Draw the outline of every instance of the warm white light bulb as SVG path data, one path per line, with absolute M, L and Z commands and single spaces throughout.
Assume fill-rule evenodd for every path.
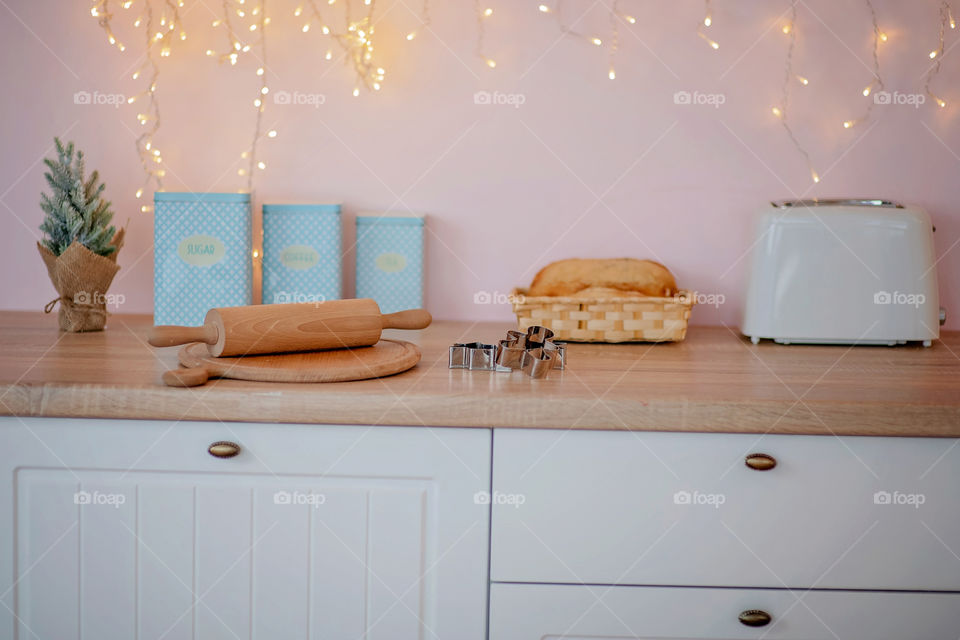
M 937 55 L 937 51 L 936 50 L 929 52 L 929 57 L 930 59 L 934 59 Z
M 277 135 L 277 131 L 275 130 L 271 130 L 266 134 L 271 138 L 275 138 Z
M 493 13 L 493 9 L 491 8 L 486 8 L 483 12 L 483 17 L 488 17 L 492 15 Z
M 601 46 L 602 45 L 602 41 L 601 39 L 597 37 L 593 37 L 590 41 L 595 45 L 597 46 Z
M 852 127 L 854 124 L 854 122 L 849 120 L 843 122 L 843 127 L 848 129 Z
M 778 117 L 782 117 L 782 112 L 780 108 L 773 106 L 771 110 L 774 115 Z
M 550 8 L 544 4 L 540 4 L 538 7 L 538 10 L 543 13 L 547 13 L 550 12 Z
M 493 60 L 488 58 L 485 62 L 486 62 L 487 66 L 491 68 L 492 69 L 496 67 L 496 62 Z
M 615 69 L 611 68 L 608 73 L 608 78 L 613 81 L 616 77 Z
M 709 27 L 712 23 L 712 19 L 710 15 L 707 15 L 704 19 L 703 24 L 704 22 L 704 26 Z
M 415 39 L 416 35 L 416 33 L 415 32 L 411 32 L 406 35 L 406 40 L 411 41 Z

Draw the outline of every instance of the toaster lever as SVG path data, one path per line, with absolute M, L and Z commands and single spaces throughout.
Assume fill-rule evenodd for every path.
M 770 202 L 774 208 L 783 208 L 802 207 L 806 208 L 824 206 L 853 206 L 876 207 L 903 208 L 901 204 L 893 201 L 878 199 L 818 199 L 783 200 Z

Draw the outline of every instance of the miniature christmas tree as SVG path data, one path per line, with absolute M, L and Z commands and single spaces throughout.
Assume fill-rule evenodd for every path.
M 109 256 L 118 249 L 113 242 L 116 229 L 109 224 L 113 216 L 109 202 L 100 197 L 106 185 L 99 182 L 99 174 L 95 169 L 88 179 L 84 179 L 84 162 L 83 153 L 75 150 L 72 141 L 65 148 L 59 139 L 55 138 L 58 158 L 54 160 L 48 158 L 43 161 L 50 170 L 44 174 L 53 194 L 42 193 L 41 207 L 46 215 L 40 229 L 46 236 L 41 243 L 56 256 L 60 256 L 75 240 L 91 251 L 102 256 Z

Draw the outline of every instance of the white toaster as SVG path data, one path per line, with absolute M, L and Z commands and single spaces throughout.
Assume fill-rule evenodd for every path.
M 946 316 L 939 306 L 932 225 L 929 216 L 922 209 L 881 200 L 801 200 L 774 202 L 760 213 L 752 251 L 752 263 L 741 330 L 755 344 L 765 337 L 784 344 L 796 343 L 892 345 L 921 340 L 926 347 L 939 337 L 939 328 Z

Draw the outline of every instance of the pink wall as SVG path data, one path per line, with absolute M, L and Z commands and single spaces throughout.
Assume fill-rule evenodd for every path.
M 715 52 L 695 35 L 704 3 L 621 0 L 621 9 L 638 17 L 637 25 L 622 29 L 615 82 L 607 79 L 607 52 L 581 40 L 559 36 L 555 21 L 536 12 L 536 0 L 491 0 L 485 49 L 499 64 L 492 72 L 475 55 L 476 23 L 469 0 L 432 3 L 433 29 L 408 44 L 402 36 L 416 26 L 419 2 L 382 0 L 377 53 L 388 74 L 382 92 L 352 97 L 353 79 L 347 67 L 322 60 L 328 46 L 315 31 L 301 34 L 291 1 L 271 0 L 270 89 L 324 94 L 322 107 L 268 104 L 264 122 L 280 134 L 263 146 L 267 170 L 258 176 L 254 202 L 343 202 L 349 238 L 356 211 L 406 208 L 429 213 L 427 305 L 439 319 L 508 320 L 509 307 L 473 304 L 475 291 L 504 292 L 527 282 L 547 261 L 572 256 L 630 256 L 658 258 L 674 270 L 682 287 L 726 295 L 725 306 L 696 308 L 695 323 L 737 322 L 744 281 L 743 253 L 748 245 L 750 216 L 771 199 L 867 195 L 922 205 L 936 221 L 942 303 L 952 312 L 950 326 L 960 329 L 960 58 L 949 48 L 935 86 L 949 106 L 875 108 L 873 120 L 848 131 L 839 124 L 866 106 L 860 91 L 870 80 L 871 23 L 863 1 L 810 0 L 799 5 L 796 70 L 811 80 L 807 88 L 794 84 L 794 124 L 823 178 L 816 186 L 769 108 L 778 102 L 787 38 L 778 29 L 787 1 L 715 0 L 711 34 L 721 45 Z M 137 106 L 74 105 L 73 94 L 81 90 L 132 95 L 143 87 L 130 79 L 141 40 L 129 31 L 135 15 L 117 8 L 129 48 L 124 54 L 109 46 L 84 1 L 7 0 L 0 8 L 2 150 L 0 157 L 1 308 L 38 310 L 55 295 L 36 250 L 43 159 L 55 134 L 76 141 L 104 177 L 119 220 L 129 225 L 114 291 L 127 299 L 121 312 L 152 311 L 152 219 L 132 196 L 142 178 L 133 146 Z M 245 184 L 235 173 L 253 130 L 254 61 L 222 67 L 202 53 L 224 40 L 210 25 L 217 4 L 186 0 L 188 39 L 163 63 L 159 91 L 164 122 L 156 144 L 165 151 L 168 190 L 235 191 Z M 936 41 L 938 1 L 874 0 L 889 41 L 880 49 L 884 80 L 891 91 L 919 92 Z M 674 92 L 723 93 L 726 102 L 718 107 L 674 104 Z M 608 38 L 609 18 L 600 2 L 582 20 L 583 31 Z M 523 94 L 522 107 L 474 104 L 475 91 Z M 566 0 L 569 16 L 586 9 L 591 3 Z M 960 41 L 958 32 L 948 32 L 948 48 Z

